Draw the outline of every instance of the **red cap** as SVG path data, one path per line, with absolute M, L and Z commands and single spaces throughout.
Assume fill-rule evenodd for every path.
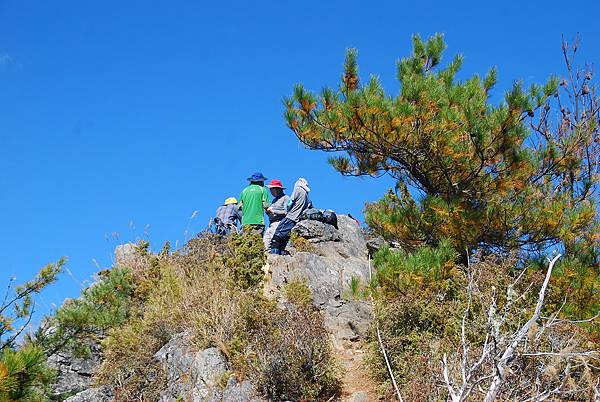
M 284 189 L 286 187 L 283 187 L 281 180 L 276 179 L 272 179 L 268 185 L 267 186 L 267 187 L 272 188 L 280 188 Z

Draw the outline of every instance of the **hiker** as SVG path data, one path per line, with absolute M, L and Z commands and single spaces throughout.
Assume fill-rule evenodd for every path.
M 237 232 L 238 228 L 238 223 L 241 223 L 242 215 L 238 207 L 236 197 L 230 197 L 225 200 L 224 204 L 218 207 L 216 213 L 216 217 L 211 220 L 210 226 L 214 224 L 215 226 L 215 233 L 223 235 L 228 235 L 233 230 Z
M 287 212 L 285 217 L 279 224 L 273 236 L 270 246 L 270 253 L 282 255 L 289 240 L 291 231 L 300 219 L 300 215 L 308 208 L 312 207 L 312 202 L 311 202 L 308 194 L 310 190 L 307 180 L 303 178 L 299 178 L 295 184 L 293 192 L 287 204 Z
M 273 198 L 271 204 L 267 210 L 267 214 L 269 218 L 269 225 L 265 232 L 263 239 L 266 251 L 270 253 L 270 247 L 272 238 L 279 223 L 286 215 L 286 205 L 289 200 L 289 196 L 284 193 L 285 187 L 283 187 L 281 180 L 276 179 L 272 179 L 267 186 L 269 189 Z
M 264 183 L 267 179 L 262 173 L 257 172 L 247 179 L 250 183 L 242 192 L 240 196 L 239 203 L 242 213 L 242 230 L 246 232 L 254 233 L 258 234 L 262 237 L 265 225 L 264 215 L 264 211 L 269 207 L 270 201 L 269 191 L 264 187 Z

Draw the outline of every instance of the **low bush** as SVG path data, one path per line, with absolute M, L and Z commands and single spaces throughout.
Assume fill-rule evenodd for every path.
M 251 361 L 250 376 L 263 394 L 276 401 L 305 401 L 327 400 L 339 392 L 339 374 L 323 323 L 323 318 L 320 312 L 305 306 L 292 306 L 285 310 L 272 309 L 268 317 L 268 324 L 258 326 L 253 333 L 251 342 L 255 357 Z
M 437 386 L 440 379 L 438 375 L 438 364 L 444 354 L 456 349 L 460 333 L 460 313 L 464 305 L 462 300 L 441 298 L 436 290 L 416 285 L 393 298 L 379 298 L 375 303 L 376 318 L 379 322 L 381 334 L 395 375 L 407 400 L 424 400 L 425 394 L 429 400 L 446 400 L 445 390 Z M 373 373 L 382 385 L 381 392 L 386 398 L 393 399 L 394 395 L 386 365 L 380 350 L 376 334 L 370 336 L 370 353 L 367 361 Z
M 252 287 L 258 285 L 264 276 L 263 269 L 266 262 L 266 258 L 264 246 L 261 236 L 251 233 L 245 234 L 233 234 L 229 240 L 227 250 L 224 254 L 224 265 L 230 269 L 237 284 L 243 287 Z
M 311 306 L 313 301 L 313 297 L 312 292 L 308 286 L 307 280 L 294 280 L 285 284 L 283 288 L 283 294 L 288 301 L 301 307 L 307 307 Z
M 502 354 L 516 334 L 532 316 L 544 275 L 539 271 L 519 268 L 515 256 L 474 255 L 469 267 L 452 267 L 450 275 L 443 274 L 444 258 L 431 257 L 453 254 L 444 251 L 420 249 L 401 262 L 387 250 L 376 256 L 376 260 L 384 270 L 377 272 L 376 313 L 381 335 L 395 376 L 406 400 L 445 400 L 450 398 L 447 382 L 451 384 L 456 396 L 464 392 L 468 400 L 483 400 L 497 369 Z M 596 352 L 600 346 L 597 341 L 576 324 L 561 319 L 551 303 L 544 308 L 540 320 L 531 327 L 525 340 L 517 342 L 510 366 L 497 391 L 498 400 L 526 399 L 552 395 L 571 400 L 587 400 L 593 397 L 595 382 L 599 377 L 600 355 Z M 381 393 L 386 397 L 393 398 L 394 392 L 376 334 L 372 333 L 368 361 L 373 373 L 382 383 Z M 432 265 L 431 269 L 419 269 L 423 255 Z M 447 371 L 448 382 L 445 378 L 444 367 Z
M 297 233 L 293 232 L 291 235 L 290 240 L 294 247 L 298 252 L 316 253 L 317 247 L 307 239 L 303 237 L 298 235 Z

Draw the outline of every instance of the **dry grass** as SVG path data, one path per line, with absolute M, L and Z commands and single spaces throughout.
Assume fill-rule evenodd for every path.
M 310 400 L 333 395 L 336 391 L 336 372 L 322 317 L 306 300 L 306 292 L 294 291 L 298 302 L 283 309 L 262 296 L 260 280 L 265 257 L 261 239 L 241 236 L 224 242 L 212 237 L 192 240 L 182 251 L 173 255 L 148 256 L 145 269 L 141 265 L 134 270 L 140 288 L 144 289 L 145 300 L 139 315 L 112 331 L 105 344 L 105 357 L 99 378 L 100 382 L 115 387 L 120 400 L 155 400 L 163 385 L 164 375 L 152 360 L 152 356 L 175 334 L 187 330 L 192 330 L 197 348 L 217 346 L 228 359 L 235 376 L 251 379 L 264 394 L 275 400 L 283 399 Z

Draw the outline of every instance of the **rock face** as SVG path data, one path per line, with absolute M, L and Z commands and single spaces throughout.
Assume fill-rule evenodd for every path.
M 239 383 L 232 377 L 227 379 L 228 372 L 226 359 L 217 348 L 212 347 L 196 352 L 191 345 L 189 333 L 182 333 L 175 336 L 154 355 L 155 359 L 161 363 L 167 374 L 168 387 L 161 395 L 160 402 L 174 402 L 183 400 L 194 402 L 243 402 L 252 401 L 259 402 L 263 400 L 256 396 L 255 388 L 247 381 Z
M 327 242 L 328 241 L 333 241 L 337 242 L 341 240 L 340 233 L 331 225 L 322 223 L 322 222 L 311 220 L 305 220 L 298 223 L 294 229 L 294 232 L 298 235 L 315 243 Z
M 321 222 L 309 220 L 299 222 L 292 231 L 307 240 L 316 248 L 314 253 L 296 252 L 290 247 L 290 256 L 269 255 L 269 264 L 270 280 L 266 291 L 268 296 L 277 297 L 286 283 L 296 280 L 305 280 L 312 292 L 314 304 L 324 312 L 326 325 L 338 345 L 347 341 L 355 341 L 364 335 L 371 322 L 371 308 L 369 304 L 361 301 L 345 300 L 344 296 L 348 291 L 353 277 L 365 285 L 370 279 L 369 264 L 366 242 L 359 226 L 354 219 L 341 214 L 338 218 L 338 231 L 332 226 Z
M 332 336 L 336 348 L 343 349 L 364 337 L 371 323 L 372 312 L 370 303 L 347 297 L 353 277 L 365 285 L 370 279 L 369 252 L 364 236 L 355 220 L 341 214 L 338 218 L 338 230 L 330 225 L 315 221 L 301 221 L 294 229 L 294 233 L 306 239 L 314 247 L 314 252 L 298 252 L 290 245 L 287 256 L 269 255 L 266 270 L 269 277 L 264 291 L 269 297 L 280 298 L 284 285 L 295 280 L 306 281 L 313 294 L 313 302 L 324 314 L 326 328 Z M 227 361 L 217 348 L 198 350 L 193 347 L 190 334 L 185 332 L 175 336 L 155 354 L 154 358 L 161 364 L 167 375 L 167 388 L 161 393 L 160 402 L 190 401 L 195 402 L 267 402 L 257 394 L 253 384 L 248 381 L 239 382 L 230 373 Z M 86 389 L 66 400 L 70 402 L 98 401 L 105 402 L 114 400 L 110 390 L 104 387 L 85 389 L 90 386 L 91 378 L 99 362 L 99 351 L 93 355 L 93 360 L 78 360 L 71 356 L 57 355 L 52 364 L 60 372 L 58 392 L 71 392 Z M 116 265 L 127 265 L 137 257 L 134 245 L 126 244 L 115 249 Z M 370 249 L 380 248 L 381 244 L 373 244 Z M 358 395 L 353 400 L 366 400 Z
M 379 237 L 373 237 L 375 238 L 369 239 L 366 243 L 366 244 L 368 251 L 371 256 L 375 254 L 376 252 L 385 247 L 389 247 L 389 245 L 383 238 Z
M 65 400 L 65 402 L 108 402 L 113 401 L 114 397 L 111 391 L 106 387 L 101 387 L 97 388 L 91 388 L 83 391 Z
M 130 243 L 127 243 L 116 246 L 115 251 L 115 266 L 128 266 L 135 262 L 137 256 L 137 252 L 134 244 Z
M 96 372 L 100 364 L 100 357 L 101 353 L 99 344 L 90 344 L 90 355 L 87 357 L 77 357 L 70 353 L 60 352 L 53 355 L 48 358 L 48 365 L 55 370 L 58 374 L 57 382 L 53 388 L 54 395 L 66 395 L 75 393 L 87 389 L 90 385 L 92 381 L 92 377 Z

